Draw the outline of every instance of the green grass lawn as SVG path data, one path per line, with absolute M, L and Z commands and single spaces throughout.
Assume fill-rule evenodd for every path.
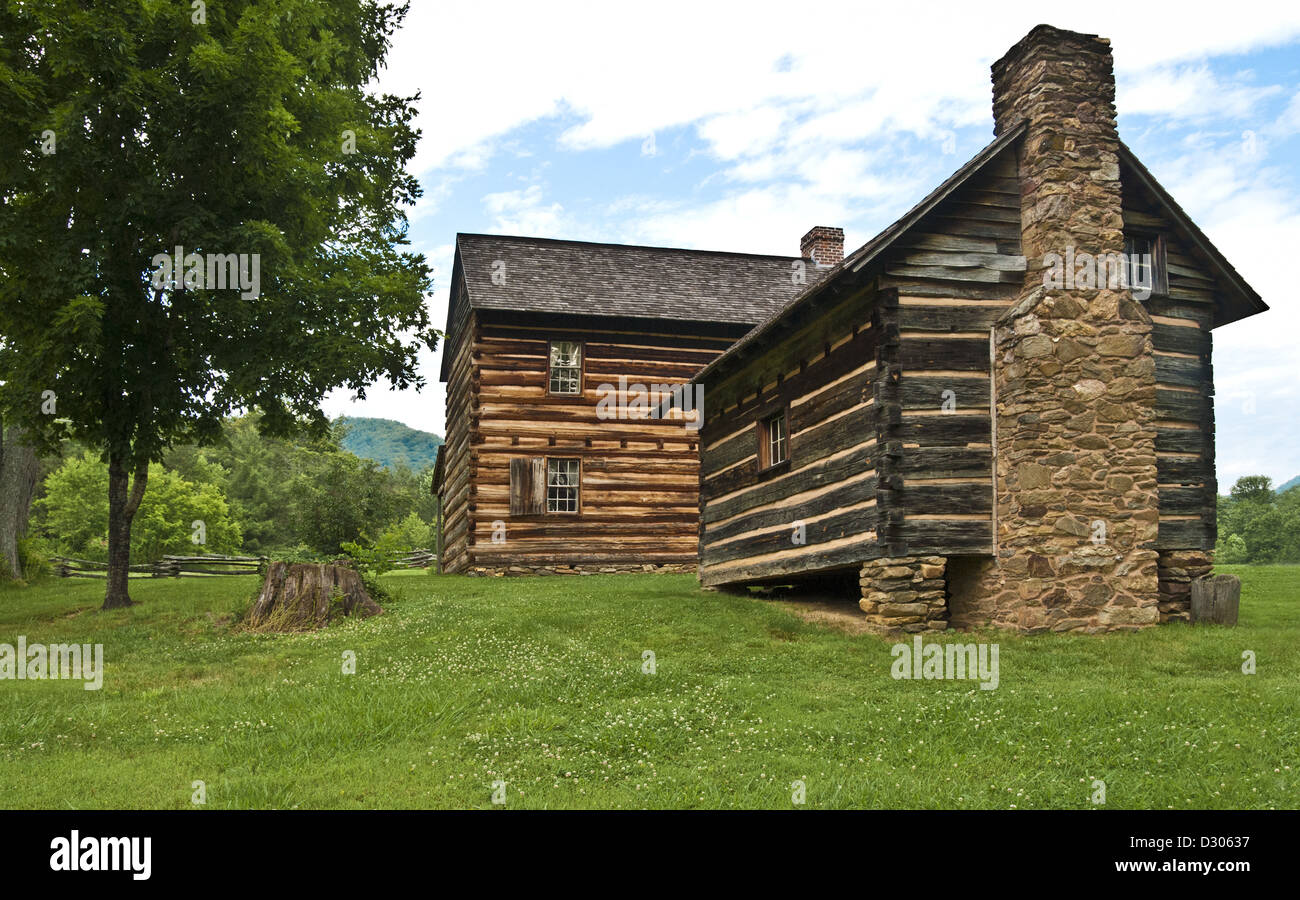
M 135 608 L 98 612 L 103 583 L 66 580 L 0 591 L 0 643 L 103 643 L 106 667 L 102 690 L 88 691 L 77 681 L 0 681 L 0 807 L 188 808 L 195 780 L 205 782 L 208 808 L 491 807 L 494 782 L 503 781 L 507 807 L 792 807 L 792 782 L 806 784 L 806 807 L 1090 808 L 1094 779 L 1104 779 L 1109 808 L 1296 808 L 1300 801 L 1300 567 L 1222 567 L 1244 579 L 1241 624 L 1235 628 L 1171 626 L 1106 636 L 951 635 L 943 641 L 992 641 L 1000 644 L 1000 686 L 990 692 L 972 681 L 904 681 L 891 678 L 891 641 L 807 623 L 775 603 L 699 591 L 691 575 L 501 579 L 394 574 L 386 582 L 403 595 L 380 616 L 298 636 L 240 633 L 232 624 L 258 586 L 255 577 L 133 582 Z M 1242 674 L 1242 652 L 1255 651 L 1258 673 Z M 357 674 L 342 674 L 344 651 L 356 653 Z M 643 651 L 655 653 L 656 673 L 643 674 Z

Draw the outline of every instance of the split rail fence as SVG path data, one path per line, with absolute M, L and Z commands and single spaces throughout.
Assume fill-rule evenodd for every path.
M 265 574 L 268 557 L 206 555 L 202 556 L 177 556 L 165 555 L 158 563 L 133 565 L 128 568 L 133 575 L 155 577 L 200 577 Z M 51 558 L 57 567 L 59 577 L 107 578 L 107 563 L 56 556 Z M 410 552 L 394 554 L 390 557 L 391 569 L 426 568 L 435 565 L 436 555 L 427 549 L 418 549 Z

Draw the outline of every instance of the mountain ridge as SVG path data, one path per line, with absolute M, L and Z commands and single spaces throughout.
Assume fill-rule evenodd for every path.
M 359 457 L 372 460 L 387 468 L 404 465 L 418 472 L 434 464 L 444 440 L 442 436 L 410 427 L 396 420 L 381 418 L 341 416 L 334 423 L 345 425 L 345 433 L 341 441 L 343 448 Z

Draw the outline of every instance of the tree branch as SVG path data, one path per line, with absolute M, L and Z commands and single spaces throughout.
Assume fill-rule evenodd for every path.
M 125 518 L 128 522 L 133 519 L 142 501 L 147 486 L 149 462 L 145 459 L 137 464 L 130 493 L 124 511 Z

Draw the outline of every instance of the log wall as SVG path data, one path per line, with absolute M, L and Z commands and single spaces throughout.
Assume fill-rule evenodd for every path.
M 463 361 L 458 357 L 449 382 L 449 422 L 463 423 L 464 436 L 451 451 L 462 459 L 448 458 L 447 503 L 457 504 L 462 483 L 465 501 L 448 512 L 446 571 L 624 570 L 648 566 L 694 569 L 697 557 L 699 436 L 679 419 L 602 418 L 598 415 L 599 387 L 627 378 L 627 386 L 684 383 L 740 337 L 746 327 L 476 311 Z M 511 515 L 511 459 L 579 458 L 580 462 L 580 512 Z M 578 341 L 584 345 L 581 395 L 553 395 L 548 392 L 549 341 Z M 448 447 L 460 437 L 449 424 Z M 611 410 L 628 413 L 616 403 Z
M 1125 180 L 1123 213 L 1126 226 L 1165 235 L 1168 284 L 1167 296 L 1153 296 L 1144 303 L 1153 319 L 1152 336 L 1156 365 L 1157 473 L 1160 512 L 1157 549 L 1213 549 L 1217 537 L 1214 444 L 1214 399 L 1211 332 L 1216 288 L 1209 263 L 1175 234 L 1174 227 L 1157 202 L 1130 178 Z
M 472 348 L 480 336 L 477 316 L 471 311 L 462 322 L 454 343 L 449 343 L 446 352 L 453 354 L 447 380 L 447 427 L 444 446 L 439 451 L 444 461 L 440 501 L 442 516 L 439 568 L 444 572 L 460 572 L 468 569 L 472 492 L 471 447 L 477 440 L 477 391 Z
M 881 536 L 889 556 L 926 555 L 974 555 L 992 553 L 993 507 L 990 360 L 990 331 L 995 321 L 1015 302 L 1025 279 L 1026 261 L 1021 251 L 1020 193 L 1014 149 L 1008 147 L 896 241 L 882 261 L 880 303 L 874 308 L 882 333 L 881 374 L 881 435 L 889 474 L 881 500 L 883 522 Z
M 700 577 L 705 585 L 761 580 L 845 566 L 876 552 L 877 447 L 873 387 L 876 369 L 876 334 L 870 319 L 870 292 L 863 291 L 830 305 L 804 311 L 801 323 L 792 326 L 777 347 L 737 376 L 706 385 L 706 419 L 702 434 L 700 485 Z M 784 410 L 788 425 L 788 460 L 775 466 L 762 467 L 760 421 Z

